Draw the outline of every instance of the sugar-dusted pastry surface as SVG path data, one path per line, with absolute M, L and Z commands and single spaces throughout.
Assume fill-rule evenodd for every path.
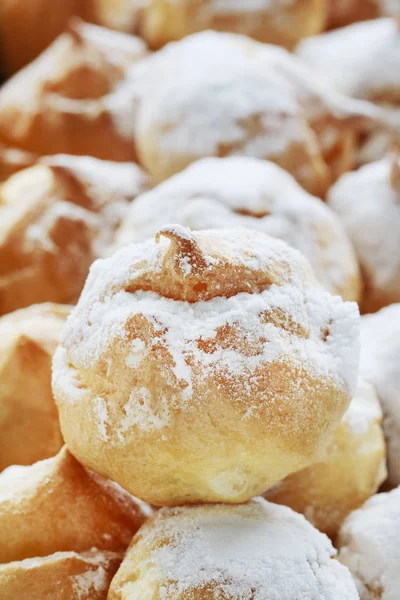
M 372 315 L 364 315 L 361 320 L 361 352 L 360 371 L 363 377 L 374 385 L 383 410 L 384 418 L 384 430 L 387 448 L 389 483 L 393 486 L 400 485 L 400 407 L 399 396 L 400 374 L 400 304 L 393 304 Z
M 328 194 L 329 205 L 337 212 L 353 244 L 360 263 L 364 279 L 364 286 L 361 304 L 362 312 L 373 312 L 387 305 L 400 301 L 400 260 L 398 253 L 400 242 L 400 160 L 399 155 L 395 153 L 343 176 L 331 189 Z
M 305 258 L 286 244 L 255 230 L 207 230 L 194 233 L 178 224 L 161 228 L 154 240 L 121 248 L 113 257 L 94 263 L 82 295 L 65 329 L 54 362 L 53 388 L 58 404 L 63 434 L 73 453 L 85 464 L 111 477 L 135 495 L 155 505 L 221 501 L 242 502 L 261 492 L 289 473 L 307 466 L 321 456 L 349 403 L 355 385 L 358 362 L 358 306 L 330 295 L 318 284 Z
M 273 163 L 249 157 L 230 157 L 225 159 L 209 158 L 194 163 L 178 174 L 137 198 L 130 206 L 116 237 L 116 246 L 144 240 L 154 235 L 157 229 L 168 223 L 178 223 L 194 230 L 230 227 L 243 227 L 264 232 L 281 239 L 300 251 L 309 261 L 318 279 L 330 293 L 341 295 L 346 300 L 359 300 L 361 291 L 361 278 L 355 253 L 339 220 L 334 214 L 320 199 L 313 197 L 299 186 L 291 175 Z
M 265 497 L 270 501 L 284 504 L 301 513 L 317 528 L 334 539 L 347 515 L 359 507 L 376 492 L 386 477 L 385 452 L 385 443 L 382 428 L 382 411 L 372 385 L 360 379 L 357 391 L 337 430 L 334 438 L 327 451 L 325 460 L 293 474 L 266 492 Z
M 388 493 L 378 494 L 366 502 L 364 506 L 350 515 L 343 525 L 338 542 L 339 554 L 339 560 L 350 569 L 357 585 L 361 600 L 397 600 L 400 586 L 400 575 L 399 571 L 400 553 L 399 543 L 400 531 L 400 487 Z
M 57 155 L 41 159 L 39 164 L 16 173 L 0 186 L 0 315 L 36 303 L 48 301 L 63 303 L 75 302 L 80 293 L 92 261 L 105 252 L 123 218 L 130 201 L 148 187 L 148 178 L 136 164 L 106 162 L 88 157 Z
M 356 600 L 358 595 L 349 572 L 334 557 L 336 553 L 327 537 L 317 531 L 301 516 L 287 508 L 269 503 L 262 499 L 256 499 L 247 504 L 236 506 L 216 505 L 162 509 L 145 525 L 134 539 L 121 566 L 110 587 L 109 600 L 123 600 L 146 597 L 158 600 L 165 598 L 172 600 L 230 600 L 246 600 L 251 597 L 263 599 L 308 600 Z
M 118 88 L 125 82 L 130 66 L 147 54 L 144 42 L 138 38 L 74 20 L 65 32 L 61 35 L 32 63 L 8 80 L 0 89 L 0 143 L 29 152 L 45 155 L 62 153 L 92 156 L 106 160 L 119 161 L 131 161 L 136 158 L 132 131 L 134 114 L 134 92 L 127 91 L 121 96 Z M 130 128 L 125 127 L 130 121 Z
M 196 160 L 209 156 L 225 157 L 242 155 L 271 160 L 287 170 L 309 191 L 317 195 L 324 195 L 332 180 L 352 166 L 354 157 L 354 143 L 359 131 L 379 116 L 374 106 L 342 96 L 306 67 L 302 61 L 277 46 L 261 44 L 239 35 L 208 31 L 196 34 L 169 45 L 139 63 L 133 71 L 132 77 L 138 97 L 135 132 L 139 160 L 157 181 L 164 180 Z

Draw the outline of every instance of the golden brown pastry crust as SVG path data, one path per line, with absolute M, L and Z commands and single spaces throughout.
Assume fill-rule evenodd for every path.
M 107 551 L 92 550 L 84 553 L 66 552 L 58 552 L 50 556 L 8 563 L 0 566 L 0 597 L 4 600 L 69 600 L 106 600 L 111 581 L 120 564 L 123 554 Z
M 0 143 L 42 155 L 62 153 L 93 156 L 107 160 L 130 161 L 136 159 L 133 139 L 128 130 L 120 124 L 120 111 L 133 111 L 132 102 L 129 97 L 124 108 L 117 100 L 115 112 L 113 99 L 118 86 L 124 79 L 130 65 L 144 56 L 146 50 L 143 42 L 136 38 L 74 20 L 67 30 L 41 55 L 34 62 L 8 81 L 0 91 Z
M 111 163 L 85 157 L 80 158 L 61 155 L 43 159 L 41 163 L 14 175 L 0 187 L 0 315 L 31 304 L 48 301 L 67 303 L 75 301 L 79 295 L 91 264 L 107 247 L 127 208 L 129 201 L 148 187 L 148 180 L 143 171 L 133 164 Z
M 252 230 L 212 230 L 193 233 L 179 225 L 162 228 L 155 240 L 123 248 L 111 258 L 94 264 L 79 303 L 69 321 L 53 364 L 53 388 L 58 405 L 63 434 L 72 452 L 82 463 L 110 476 L 134 494 L 155 505 L 221 501 L 235 503 L 245 501 L 288 474 L 316 460 L 324 448 L 348 404 L 357 362 L 358 311 L 355 305 L 346 304 L 326 292 L 318 285 L 305 259 L 281 241 Z
M 239 35 L 208 31 L 193 35 L 167 46 L 137 65 L 135 82 L 138 98 L 138 106 L 135 130 L 139 160 L 157 182 L 164 180 L 198 159 L 209 156 L 225 157 L 242 155 L 271 160 L 290 172 L 300 184 L 313 194 L 323 197 L 333 179 L 352 166 L 354 159 L 353 145 L 360 129 L 379 117 L 376 108 L 366 103 L 345 98 L 316 78 L 301 61 L 280 47 L 261 44 Z
M 58 415 L 51 388 L 51 368 L 52 356 L 56 348 L 62 328 L 70 311 L 70 307 L 52 304 L 42 304 L 20 310 L 0 318 L 0 471 L 13 464 L 28 465 L 55 455 L 63 444 Z
M 67 449 L 63 448 L 57 456 L 27 467 L 14 466 L 9 468 L 0 475 L 0 564 L 32 558 L 48 556 L 56 552 L 83 552 L 95 547 L 99 550 L 123 551 L 133 535 L 150 514 L 150 508 L 105 479 L 89 472 L 77 462 Z
M 321 32 L 325 25 L 328 7 L 327 0 L 297 0 L 293 2 L 262 0 L 252 4 L 249 0 L 244 0 L 240 3 L 218 2 L 214 0 L 150 0 L 144 6 L 140 21 L 140 32 L 152 48 L 158 48 L 168 42 L 177 40 L 196 32 L 209 29 L 243 34 L 262 42 L 277 44 L 292 49 L 301 38 Z
M 326 460 L 291 475 L 276 486 L 266 492 L 265 497 L 272 502 L 284 504 L 301 513 L 316 527 L 333 539 L 337 534 L 345 518 L 354 510 L 358 508 L 375 493 L 386 477 L 385 456 L 385 445 L 382 427 L 382 415 L 378 400 L 372 386 L 364 382 L 360 382 L 357 395 L 352 401 L 338 428 L 334 439 L 327 450 Z
M 0 183 L 18 171 L 31 166 L 36 162 L 38 157 L 34 154 L 22 151 L 14 148 L 10 148 L 1 144 L 0 145 Z
M 358 21 L 374 19 L 385 16 L 400 16 L 400 7 L 398 7 L 396 12 L 395 2 L 390 3 L 383 0 L 329 0 L 329 5 L 328 20 L 327 24 L 328 28 L 333 28 L 342 27 Z

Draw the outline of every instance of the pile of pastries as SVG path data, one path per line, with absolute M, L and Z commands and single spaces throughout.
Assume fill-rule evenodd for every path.
M 1 0 L 0 5 L 0 63 L 4 82 L 0 87 L 0 599 L 9 600 L 398 600 L 400 587 L 400 181 L 400 1 L 390 0 L 61 0 Z

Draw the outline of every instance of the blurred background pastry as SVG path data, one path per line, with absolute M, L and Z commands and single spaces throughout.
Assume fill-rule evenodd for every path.
M 399 570 L 400 552 L 399 544 L 400 530 L 400 487 L 389 493 L 378 494 L 366 502 L 364 506 L 350 515 L 342 527 L 338 543 L 340 561 L 349 568 L 357 585 L 361 600 L 395 600 L 398 595 L 400 584 L 400 574 Z
M 208 158 L 194 163 L 181 172 L 140 196 L 131 204 L 116 236 L 116 246 L 145 240 L 153 236 L 159 228 L 168 223 L 178 223 L 193 230 L 243 227 L 260 231 L 281 239 L 304 254 L 309 261 L 318 280 L 333 294 L 339 294 L 346 300 L 359 301 L 361 290 L 361 280 L 357 259 L 341 223 L 331 210 L 319 199 L 312 196 L 298 185 L 292 176 L 273 163 L 248 157 L 231 157 L 226 159 Z
M 273 43 L 292 49 L 301 38 L 319 33 L 323 30 L 327 20 L 328 0 L 277 0 L 273 2 L 266 0 L 148 0 L 144 5 L 140 21 L 140 32 L 152 47 L 159 47 L 171 41 L 180 39 L 190 34 L 209 29 L 243 34 L 265 43 Z
M 364 166 L 356 171 L 343 175 L 335 185 L 329 190 L 328 197 L 329 206 L 336 211 L 350 238 L 357 254 L 363 276 L 363 291 L 361 306 L 363 312 L 373 312 L 387 305 L 400 301 L 400 259 L 398 251 L 400 244 L 400 158 L 397 152 L 378 161 Z
M 385 451 L 385 443 L 382 428 L 382 411 L 373 386 L 360 379 L 357 391 L 336 432 L 335 436 L 326 453 L 326 459 L 288 477 L 266 492 L 265 497 L 270 501 L 286 505 L 301 513 L 318 529 L 334 539 L 342 523 L 349 513 L 358 508 L 377 491 L 386 478 Z
M 131 65 L 142 58 L 146 52 L 145 45 L 140 39 L 75 20 L 61 36 L 31 64 L 6 82 L 0 90 L 0 144 L 43 155 L 62 153 L 93 156 L 107 160 L 128 161 L 135 160 L 135 151 L 132 131 L 133 127 L 134 101 L 125 93 L 121 96 L 116 92 L 124 80 Z
M 355 158 L 353 145 L 359 134 L 370 122 L 378 118 L 378 113 L 372 105 L 344 97 L 315 76 L 300 60 L 281 48 L 255 42 L 243 36 L 208 31 L 193 35 L 171 44 L 137 64 L 132 76 L 138 98 L 135 128 L 138 160 L 157 182 L 164 180 L 198 159 L 209 156 L 225 157 L 242 155 L 271 160 L 292 173 L 301 185 L 314 194 L 323 196 L 331 183 L 338 175 L 352 167 Z
M 63 448 L 56 457 L 41 461 L 29 467 L 13 466 L 3 472 L 0 477 L 0 594 L 2 599 L 21 598 L 32 600 L 51 598 L 55 600 L 105 599 L 108 586 L 115 571 L 132 536 L 151 513 L 150 507 L 135 499 L 113 484 L 87 471 Z
M 74 157 L 63 155 L 43 159 L 41 163 L 16 173 L 0 186 L 0 315 L 31 304 L 47 301 L 68 303 L 76 301 L 82 289 L 91 263 L 106 250 L 132 199 L 147 188 L 148 179 L 141 169 L 134 164 L 111 163 L 87 157 Z
M 392 486 L 400 485 L 400 404 L 399 399 L 400 371 L 400 304 L 393 304 L 372 315 L 364 315 L 361 320 L 361 350 L 360 371 L 363 377 L 374 385 L 383 410 L 384 420 L 383 422 L 387 448 L 388 470 L 388 483 Z
M 43 304 L 34 306 L 0 317 L 0 471 L 12 464 L 29 465 L 35 462 L 56 455 L 63 443 L 56 407 L 51 388 L 51 368 L 52 356 L 57 346 L 62 328 L 70 311 L 70 307 L 52 304 Z
M 93 264 L 83 293 L 66 326 L 53 363 L 53 390 L 58 404 L 63 435 L 72 452 L 82 463 L 108 476 L 135 495 L 157 506 L 219 501 L 236 503 L 248 500 L 289 474 L 320 459 L 349 403 L 356 380 L 358 364 L 358 311 L 355 303 L 346 303 L 322 289 L 302 255 L 281 241 L 254 230 L 208 230 L 194 233 L 178 224 L 161 228 L 154 239 L 124 247 L 111 257 Z
M 394 141 L 399 144 L 400 134 L 400 79 L 398 75 L 400 71 L 400 41 L 399 20 L 394 18 L 383 18 L 355 24 L 302 41 L 298 47 L 296 52 L 318 75 L 325 78 L 335 89 L 348 96 L 369 101 L 380 107 L 385 116 L 385 127 L 379 124 L 371 124 L 370 132 L 364 132 L 359 141 L 357 163 L 362 164 L 381 158 Z
M 140 597 L 144 589 L 150 598 L 160 594 L 172 600 L 187 598 L 206 598 L 212 600 L 232 598 L 252 598 L 296 600 L 301 599 L 315 600 L 339 598 L 343 600 L 356 600 L 358 595 L 348 570 L 334 558 L 336 553 L 328 538 L 317 531 L 301 516 L 287 508 L 269 503 L 260 497 L 247 504 L 238 506 L 216 505 L 162 509 L 142 527 L 139 534 L 134 538 L 121 566 L 110 587 L 109 600 L 126 600 Z

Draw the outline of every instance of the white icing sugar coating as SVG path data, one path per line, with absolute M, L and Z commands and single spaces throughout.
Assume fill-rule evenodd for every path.
M 398 100 L 393 103 L 398 104 L 400 89 L 400 83 L 398 74 L 400 70 L 400 37 L 399 26 L 396 19 L 384 18 L 352 24 L 346 27 L 303 40 L 297 48 L 296 53 L 318 72 L 337 89 L 350 96 L 380 101 L 384 101 L 385 94 L 394 96 Z
M 190 508 L 162 509 L 141 531 L 141 536 L 133 544 L 120 570 L 112 584 L 111 591 L 118 593 L 116 597 L 125 599 L 139 597 L 142 590 L 158 589 L 160 597 L 173 600 L 198 594 L 211 599 L 226 598 L 264 600 L 357 600 L 358 596 L 355 586 L 347 569 L 334 559 L 336 553 L 327 537 L 316 530 L 302 516 L 287 508 L 257 498 L 250 503 L 238 506 L 215 505 Z
M 348 424 L 353 435 L 357 435 L 364 436 L 368 431 L 371 425 L 375 422 L 379 422 L 382 418 L 382 410 L 373 386 L 362 378 L 359 378 L 357 392 L 353 397 L 347 410 L 341 422 Z
M 381 404 L 384 416 L 384 430 L 387 446 L 389 481 L 394 485 L 400 485 L 400 401 L 399 397 L 400 381 L 400 304 L 394 304 L 372 315 L 363 316 L 361 320 L 361 349 L 360 372 L 362 376 L 374 386 Z
M 256 229 L 283 240 L 303 253 L 310 262 L 319 281 L 332 293 L 342 293 L 348 285 L 354 285 L 356 292 L 347 299 L 357 299 L 358 265 L 351 245 L 338 218 L 326 205 L 300 187 L 292 176 L 275 164 L 249 157 L 231 157 L 226 159 L 207 158 L 192 164 L 180 173 L 139 197 L 132 203 L 116 237 L 117 246 L 145 240 L 153 235 L 162 226 L 167 223 L 177 222 L 194 230 L 240 226 Z
M 396 154 L 365 166 L 356 171 L 344 175 L 328 192 L 328 204 L 337 212 L 354 246 L 367 282 L 365 303 L 368 308 L 376 309 L 383 305 L 400 300 L 400 257 L 398 251 L 400 243 L 400 159 Z
M 398 600 L 400 585 L 400 572 L 399 568 L 400 560 L 400 487 L 391 492 L 376 495 L 365 503 L 363 507 L 351 514 L 347 519 L 342 527 L 338 541 L 339 553 L 339 560 L 350 569 L 355 581 L 362 600 Z

